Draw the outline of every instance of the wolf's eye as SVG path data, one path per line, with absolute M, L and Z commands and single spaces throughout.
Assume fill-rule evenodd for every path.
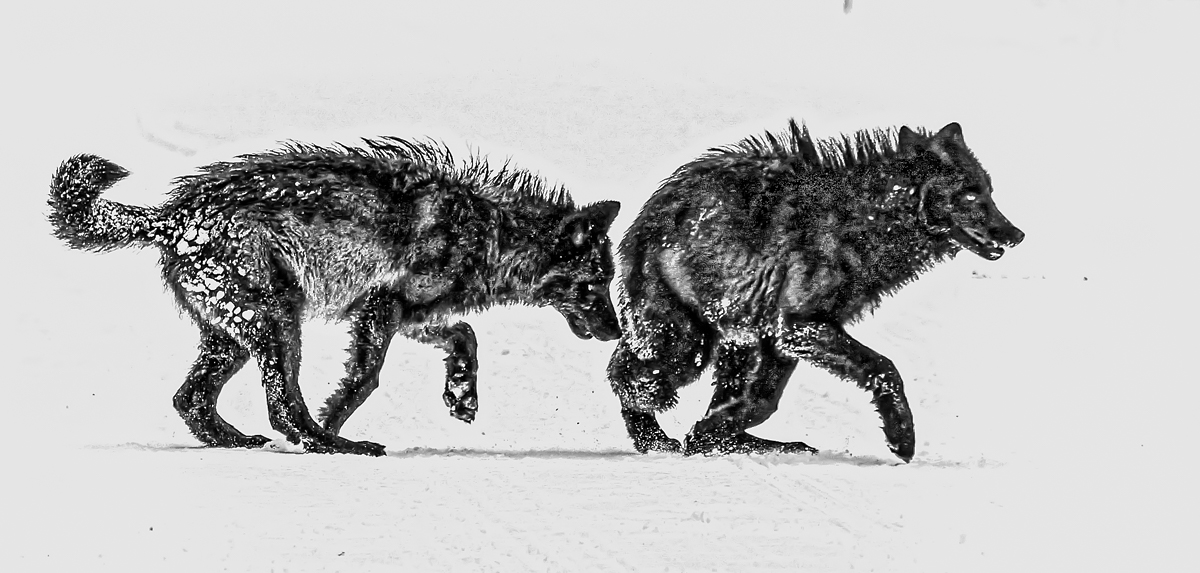
M 967 193 L 964 198 L 968 201 L 975 201 L 977 197 L 973 194 Z

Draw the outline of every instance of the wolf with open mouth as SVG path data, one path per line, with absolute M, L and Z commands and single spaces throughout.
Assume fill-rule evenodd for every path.
M 745 432 L 772 416 L 797 361 L 804 360 L 871 391 L 890 449 L 905 462 L 913 458 L 915 438 L 912 416 L 899 373 L 891 361 L 852 338 L 843 328 L 876 306 L 880 299 L 962 249 L 993 261 L 1025 237 L 993 204 L 991 178 L 967 146 L 958 123 L 950 123 L 936 133 L 910 129 L 866 130 L 839 138 L 815 140 L 793 120 L 787 132 L 748 138 L 733 146 L 718 148 L 678 169 L 648 200 L 619 247 L 621 339 L 609 365 L 609 381 L 620 400 L 627 429 L 637 450 L 712 454 L 742 452 L 814 452 L 806 443 L 768 441 Z M 690 431 L 684 444 L 665 435 L 654 414 L 676 405 L 678 388 L 694 382 L 710 364 L 715 368 L 716 388 L 707 413 Z

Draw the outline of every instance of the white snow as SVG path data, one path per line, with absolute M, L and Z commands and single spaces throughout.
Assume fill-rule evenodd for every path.
M 0 212 L 2 383 L 8 437 L 0 467 L 0 571 L 1190 571 L 1197 503 L 1192 452 L 1196 403 L 1194 249 L 1197 6 L 1187 2 L 857 1 L 846 15 L 840 2 L 611 2 L 583 6 L 554 2 L 423 5 L 281 3 L 167 8 L 154 4 L 84 3 L 9 10 L 0 29 L 5 202 Z M 902 123 L 936 129 L 954 120 L 993 177 L 996 203 L 1029 237 L 993 264 L 965 253 L 907 287 L 851 332 L 898 364 L 914 413 L 919 448 L 907 466 L 889 454 L 867 394 L 810 367 L 797 370 L 776 416 L 758 430 L 766 438 L 803 440 L 822 449 L 821 455 L 694 458 L 634 454 L 603 372 L 614 343 L 576 340 L 553 310 L 505 308 L 468 318 L 479 339 L 480 413 L 471 426 L 452 419 L 442 403 L 442 352 L 398 339 L 390 350 L 380 389 L 346 424 L 343 435 L 389 445 L 385 459 L 305 454 L 199 449 L 170 404 L 193 358 L 198 335 L 162 289 L 155 252 L 128 250 L 101 255 L 71 251 L 51 236 L 44 217 L 47 183 L 57 164 L 76 152 L 102 155 L 134 173 L 104 196 L 137 205 L 160 202 L 175 175 L 286 139 L 327 143 L 374 135 L 435 136 L 561 180 L 580 202 L 621 199 L 616 238 L 660 179 L 702 150 L 784 125 L 789 116 L 805 120 L 815 135 Z M 314 412 L 342 374 L 344 326 L 306 324 L 302 386 Z M 243 431 L 271 435 L 257 369 L 250 365 L 229 382 L 220 412 Z M 711 395 L 707 379 L 684 391 L 681 405 L 662 418 L 669 434 L 681 438 Z

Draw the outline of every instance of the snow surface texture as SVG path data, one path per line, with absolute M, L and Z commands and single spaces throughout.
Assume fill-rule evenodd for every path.
M 581 9 L 550 2 L 402 7 L 382 3 L 337 10 L 303 3 L 170 10 L 152 5 L 28 9 L 4 19 L 0 59 L 7 86 L 3 108 L 6 205 L 0 212 L 0 268 L 4 268 L 3 375 L 10 436 L 0 490 L 0 571 L 754 571 L 758 570 L 1065 571 L 1189 570 L 1197 507 L 1190 454 L 1192 409 L 1200 401 L 1193 372 L 1195 175 L 1194 25 L 1200 6 L 1182 2 L 855 2 L 848 15 L 835 0 L 763 3 L 750 10 L 716 2 L 605 2 Z M 195 352 L 196 332 L 162 291 L 154 252 L 75 253 L 54 240 L 44 219 L 47 182 L 58 162 L 80 151 L 103 155 L 134 172 L 105 197 L 134 204 L 158 204 L 172 178 L 206 162 L 262 149 L 285 137 L 322 143 L 380 134 L 439 136 L 458 149 L 466 143 L 566 183 L 578 201 L 622 200 L 615 238 L 663 176 L 708 147 L 783 126 L 790 115 L 807 120 L 815 135 L 905 123 L 935 128 L 955 120 L 993 178 L 997 204 L 1029 237 L 994 264 L 963 254 L 903 290 L 851 332 L 898 364 L 914 411 L 918 444 L 914 462 L 900 465 L 887 450 L 865 392 L 803 366 L 760 436 L 813 443 L 822 455 L 697 458 L 634 455 L 603 373 L 613 343 L 576 340 L 554 311 L 509 308 L 469 318 L 479 337 L 480 416 L 471 426 L 450 418 L 441 402 L 441 353 L 403 340 L 394 342 L 376 392 L 342 430 L 345 436 L 388 444 L 386 459 L 200 449 L 170 406 Z M 342 374 L 344 326 L 309 323 L 300 384 L 312 408 Z M 224 391 L 220 412 L 243 431 L 270 434 L 257 369 L 248 365 Z M 677 438 L 702 414 L 711 390 L 703 380 L 683 392 L 681 406 L 661 418 Z

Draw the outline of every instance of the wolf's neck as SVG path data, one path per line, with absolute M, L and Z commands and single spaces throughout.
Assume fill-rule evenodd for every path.
M 866 191 L 852 214 L 852 226 L 861 230 L 857 242 L 871 281 L 881 288 L 891 289 L 910 281 L 935 264 L 957 251 L 945 236 L 931 232 L 921 216 L 920 183 L 877 168 L 862 175 L 857 184 Z
M 485 284 L 495 304 L 534 304 L 534 291 L 538 279 L 543 273 L 549 258 L 548 247 L 543 244 L 546 234 L 540 221 L 507 218 L 487 241 L 488 258 Z

